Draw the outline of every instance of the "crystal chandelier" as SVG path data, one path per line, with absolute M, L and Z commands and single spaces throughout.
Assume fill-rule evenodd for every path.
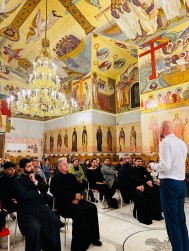
M 47 0 L 46 1 L 46 19 L 45 38 L 42 39 L 42 48 L 39 56 L 38 56 L 33 64 L 33 71 L 30 77 L 27 89 L 22 89 L 17 93 L 17 97 L 13 96 L 10 96 L 10 101 L 12 110 L 16 114 L 24 114 L 33 116 L 44 117 L 53 117 L 64 116 L 77 110 L 77 106 L 76 102 L 72 99 L 68 100 L 65 95 L 61 90 L 61 83 L 60 79 L 57 75 L 57 67 L 54 62 L 49 50 L 50 42 L 47 38 Z

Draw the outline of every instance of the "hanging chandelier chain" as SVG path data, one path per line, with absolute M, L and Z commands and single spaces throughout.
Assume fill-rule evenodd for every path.
M 16 102 L 14 102 L 15 106 L 15 111 L 18 113 L 28 114 L 34 116 L 44 117 L 60 116 L 64 116 L 77 110 L 77 105 L 71 97 L 67 96 L 62 92 L 61 81 L 57 73 L 57 67 L 54 62 L 49 50 L 50 42 L 47 38 L 47 8 L 48 0 L 46 0 L 46 13 L 45 34 L 45 38 L 42 39 L 42 48 L 39 56 L 38 56 L 33 64 L 33 71 L 31 75 L 30 73 L 30 78 L 27 89 L 22 89 L 20 93 L 18 93 Z

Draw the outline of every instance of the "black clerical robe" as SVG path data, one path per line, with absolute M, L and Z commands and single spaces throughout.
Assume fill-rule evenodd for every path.
M 43 198 L 43 194 L 47 193 L 48 185 L 44 182 L 42 177 L 36 174 L 35 177 L 38 182 L 37 186 L 30 180 L 28 175 L 24 174 L 14 180 L 15 187 L 17 196 L 18 206 L 18 224 L 21 232 L 25 237 L 26 242 L 26 246 L 25 251 L 41 251 L 41 249 L 44 251 L 61 251 L 60 242 L 60 223 L 59 219 L 45 203 Z
M 160 220 L 162 217 L 161 218 L 160 206 L 157 202 L 157 200 L 156 193 L 151 188 L 147 186 L 144 178 L 141 174 L 140 170 L 136 167 L 134 167 L 129 164 L 125 164 L 120 168 L 118 176 L 120 189 L 122 195 L 125 202 L 129 202 L 129 200 L 133 200 L 135 204 L 135 209 L 137 210 L 137 214 L 138 220 L 142 223 L 146 224 L 150 224 L 152 223 L 152 219 L 156 220 Z M 144 191 L 140 191 L 136 189 L 137 187 L 142 185 L 145 187 Z
M 11 177 L 7 176 L 4 172 L 1 178 L 0 176 L 0 199 L 2 203 L 2 208 L 6 209 L 9 212 L 17 211 L 17 205 L 13 203 L 12 199 L 14 199 L 16 197 L 13 180 L 14 178 L 18 177 L 17 173 L 16 173 Z
M 95 205 L 89 202 L 82 200 L 77 204 L 73 204 L 72 201 L 75 199 L 76 193 L 81 193 L 82 189 L 80 184 L 74 175 L 69 173 L 63 174 L 59 172 L 57 175 L 52 178 L 50 186 L 50 190 L 53 195 L 56 199 L 56 203 L 55 206 L 59 212 L 63 217 L 68 217 L 73 219 L 73 225 L 72 238 L 71 251 L 83 251 L 87 250 L 90 244 L 99 240 L 99 231 L 98 220 L 97 209 Z

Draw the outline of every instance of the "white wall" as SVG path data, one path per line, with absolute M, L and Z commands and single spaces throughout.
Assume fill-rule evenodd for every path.
M 23 119 L 12 118 L 11 121 L 11 125 L 16 129 L 11 131 L 10 133 L 6 133 L 6 136 L 9 137 L 27 138 L 43 138 L 44 128 L 44 122 L 40 121 L 31 120 Z
M 124 125 L 136 123 L 141 123 L 140 113 L 140 109 L 136 110 L 120 114 L 116 115 L 116 125 Z
M 88 111 L 85 111 L 77 113 L 63 117 L 54 119 L 52 120 L 46 121 L 44 125 L 44 131 L 48 131 L 50 130 L 62 128 L 72 126 L 79 124 L 88 124 L 92 123 L 92 115 L 91 110 L 86 110 Z
M 123 125 L 135 123 L 141 123 L 140 116 L 140 110 L 137 110 L 121 114 L 116 115 L 94 110 L 88 110 L 82 112 L 55 119 L 51 120 L 45 122 L 32 120 L 12 118 L 11 123 L 15 130 L 11 130 L 11 132 L 6 134 L 9 137 L 13 137 L 36 138 L 42 138 L 45 130 L 46 131 L 66 127 L 73 126 L 79 124 L 88 124 L 92 123 L 112 126 L 119 125 Z

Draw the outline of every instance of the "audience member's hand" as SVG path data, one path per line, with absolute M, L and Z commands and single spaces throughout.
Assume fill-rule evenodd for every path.
M 80 202 L 76 199 L 75 199 L 71 202 L 74 204 L 78 204 Z
M 143 193 L 144 189 L 144 186 L 142 184 L 141 186 L 137 186 L 136 189 L 137 190 L 142 191 Z
M 17 204 L 17 202 L 16 198 L 12 198 L 12 200 L 11 200 L 13 204 Z
M 148 186 L 153 187 L 153 184 L 151 180 L 150 180 L 146 182 Z
M 76 200 L 80 201 L 82 197 L 80 193 L 77 193 L 75 197 Z
M 29 176 L 30 180 L 34 183 L 36 182 L 35 175 L 34 173 L 30 173 Z
M 156 179 L 156 184 L 159 185 L 160 185 L 160 179 Z

